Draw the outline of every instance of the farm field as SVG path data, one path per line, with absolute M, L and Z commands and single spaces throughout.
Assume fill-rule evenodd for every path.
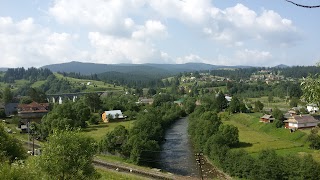
M 256 98 L 248 98 L 247 101 L 253 104 L 254 102 L 259 100 L 260 101 L 263 103 L 265 108 L 274 108 L 276 107 L 282 110 L 287 110 L 291 107 L 289 107 L 289 102 L 285 102 L 287 101 L 284 99 L 282 99 L 278 97 L 273 97 L 273 101 L 271 102 L 268 101 L 268 97 L 266 96 L 262 97 Z
M 281 128 L 277 128 L 272 124 L 267 124 L 259 122 L 260 113 L 254 113 L 252 114 L 235 114 L 230 116 L 228 120 L 223 120 L 223 124 L 230 124 L 236 126 L 239 130 L 239 135 L 240 145 L 241 146 L 237 147 L 245 150 L 254 156 L 260 151 L 266 149 L 275 149 L 279 155 L 286 155 L 293 154 L 300 155 L 309 154 L 313 156 L 316 161 L 320 162 L 320 151 L 309 149 L 307 142 L 306 144 L 307 135 L 306 130 L 301 131 L 299 130 L 291 134 L 288 129 Z
M 95 140 L 99 142 L 106 134 L 108 132 L 112 131 L 116 126 L 121 125 L 122 125 L 128 129 L 129 129 L 132 127 L 133 127 L 134 120 L 130 120 L 132 121 L 123 121 L 115 122 L 105 123 L 101 123 L 97 125 L 89 125 L 87 128 L 83 129 L 82 128 L 82 133 L 89 136 L 94 138 Z

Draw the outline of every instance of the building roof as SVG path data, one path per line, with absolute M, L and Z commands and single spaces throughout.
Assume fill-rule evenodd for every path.
M 263 114 L 265 115 L 259 118 L 263 119 L 275 119 L 271 116 L 273 115 Z
M 121 110 L 112 110 L 110 111 L 105 111 L 105 112 L 107 116 L 110 115 L 114 118 L 116 118 L 116 114 L 120 115 L 117 117 L 120 118 L 124 118 L 123 114 L 122 114 Z
M 18 113 L 27 113 L 48 112 L 49 107 L 49 103 L 41 103 L 33 102 L 29 104 L 19 104 L 18 107 Z
M 147 98 L 139 97 L 138 102 L 136 103 L 150 104 L 151 104 L 155 101 L 154 100 L 153 98 Z
M 284 121 L 284 122 L 299 123 L 319 123 L 320 121 L 316 119 L 312 116 L 308 115 L 295 115 L 289 118 L 289 119 Z

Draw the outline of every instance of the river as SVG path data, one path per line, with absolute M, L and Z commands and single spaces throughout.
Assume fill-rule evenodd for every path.
M 183 176 L 198 177 L 211 178 L 209 179 L 215 178 L 224 179 L 224 174 L 218 171 L 210 164 L 205 161 L 205 159 L 201 159 L 204 164 L 202 166 L 202 171 L 200 172 L 198 163 L 197 163 L 194 150 L 189 138 L 187 130 L 188 128 L 188 118 L 181 118 L 174 123 L 166 130 L 165 135 L 165 141 L 161 146 L 161 150 L 155 157 L 152 164 L 149 163 L 152 167 Z

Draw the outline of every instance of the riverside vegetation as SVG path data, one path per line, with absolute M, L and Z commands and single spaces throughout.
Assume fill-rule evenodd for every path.
M 213 163 L 231 176 L 248 179 L 320 179 L 319 172 L 315 170 L 320 168 L 319 163 L 313 157 L 318 153 L 320 139 L 318 133 L 314 130 L 308 134 L 298 131 L 284 139 L 277 141 L 281 136 L 283 123 L 282 117 L 275 115 L 276 123 L 259 127 L 254 123 L 257 119 L 259 113 L 263 112 L 266 107 L 277 109 L 273 107 L 281 104 L 281 108 L 288 108 L 290 104 L 305 105 L 304 99 L 311 103 L 320 103 L 319 86 L 319 76 L 314 74 L 303 80 L 299 79 L 309 69 L 319 72 L 317 67 L 303 68 L 294 68 L 272 69 L 258 68 L 181 73 L 175 76 L 142 83 L 136 83 L 132 80 L 115 82 L 111 84 L 99 81 L 99 75 L 86 76 L 81 80 L 75 78 L 75 74 L 55 74 L 47 70 L 39 70 L 32 68 L 27 70 L 21 69 L 8 70 L 0 75 L 1 98 L 4 103 L 19 101 L 23 103 L 34 101 L 41 102 L 46 101 L 46 94 L 51 93 L 76 92 L 113 89 L 117 91 L 110 94 L 106 97 L 100 97 L 94 93 L 85 95 L 75 102 L 67 101 L 60 105 L 52 105 L 50 113 L 43 117 L 41 124 L 33 124 L 32 135 L 43 140 L 44 147 L 42 156 L 36 157 L 30 157 L 23 161 L 27 157 L 21 143 L 13 137 L 20 136 L 7 134 L 6 130 L 1 124 L 0 131 L 1 152 L 0 179 L 72 179 L 74 174 L 76 179 L 97 179 L 102 177 L 91 165 L 93 156 L 98 152 L 112 154 L 123 157 L 129 162 L 138 164 L 145 159 L 151 159 L 154 151 L 159 151 L 165 129 L 173 122 L 181 116 L 189 115 L 189 133 L 196 150 L 203 152 Z M 127 126 L 102 126 L 109 130 L 103 131 L 93 139 L 90 135 L 97 127 L 102 127 L 98 116 L 103 110 L 120 109 L 128 116 Z M 262 79 L 248 80 L 265 71 L 274 73 L 277 80 L 267 84 Z M 246 140 L 246 136 L 255 136 L 257 142 L 262 133 L 276 142 L 264 142 L 257 146 L 255 142 Z M 154 99 L 153 105 L 147 105 L 135 104 L 139 96 L 148 96 Z M 294 153 L 284 153 L 288 144 L 293 140 L 298 140 L 292 147 L 300 150 L 287 150 Z M 99 87 L 89 87 L 80 84 L 89 80 L 96 83 Z M 182 106 L 177 105 L 172 102 L 183 97 Z M 301 71 L 293 76 L 289 73 L 293 69 Z M 227 102 L 225 94 L 232 96 L 231 102 Z M 280 143 L 284 148 L 276 148 Z M 305 152 L 303 156 L 297 152 Z M 253 133 L 246 135 L 245 131 Z M 267 133 L 274 132 L 276 136 Z M 264 149 L 267 145 L 271 148 Z M 130 85 L 124 85 L 130 81 Z M 18 99 L 18 95 L 23 96 Z

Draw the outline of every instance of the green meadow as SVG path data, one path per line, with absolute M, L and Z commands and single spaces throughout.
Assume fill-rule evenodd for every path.
M 320 162 L 320 151 L 314 150 L 309 148 L 306 140 L 308 135 L 307 130 L 299 130 L 295 132 L 291 133 L 288 129 L 282 128 L 276 128 L 271 122 L 271 124 L 259 122 L 259 117 L 264 114 L 258 113 L 246 114 L 242 113 L 240 114 L 233 114 L 229 116 L 224 115 L 222 120 L 224 124 L 230 124 L 238 127 L 239 133 L 239 138 L 240 144 L 238 148 L 244 149 L 245 150 L 254 156 L 260 151 L 266 149 L 274 149 L 280 155 L 287 156 L 285 155 L 294 154 L 298 155 L 311 154 L 314 158 L 314 159 Z

